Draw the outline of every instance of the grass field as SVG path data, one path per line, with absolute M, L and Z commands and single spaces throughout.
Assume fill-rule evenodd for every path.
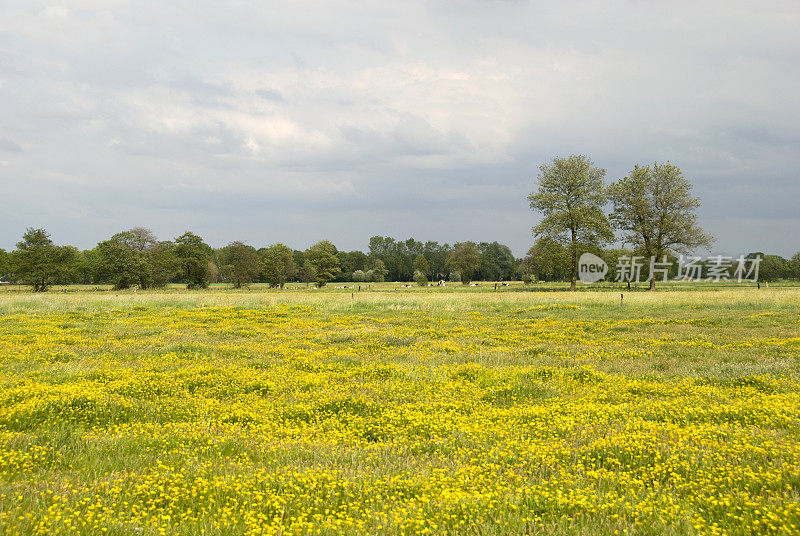
M 37 295 L 6 289 L 0 298 L 0 532 L 8 534 L 214 535 L 265 534 L 798 534 L 800 520 L 800 288 L 714 288 L 627 293 L 621 305 L 619 292 L 523 292 L 520 286 L 397 290 L 397 284 L 374 285 L 371 292 L 354 289 L 294 290 L 119 292 L 74 290 Z

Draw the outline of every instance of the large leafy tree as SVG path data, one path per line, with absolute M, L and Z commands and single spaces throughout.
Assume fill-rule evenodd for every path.
M 561 243 L 545 237 L 537 239 L 518 268 L 522 274 L 535 276 L 539 280 L 550 281 L 570 279 L 570 258 L 569 251 Z
M 495 241 L 491 243 L 482 242 L 478 246 L 481 256 L 480 275 L 484 280 L 495 281 L 507 280 L 512 278 L 514 273 L 516 260 L 509 247 Z
M 53 243 L 48 232 L 44 229 L 28 228 L 24 234 L 21 241 L 17 243 L 17 248 L 10 256 L 10 266 L 15 276 L 27 284 L 32 286 L 34 291 L 43 292 L 54 283 L 63 282 L 69 282 L 75 277 L 78 257 L 78 250 L 69 246 L 60 247 Z
M 316 283 L 318 287 L 322 287 L 329 281 L 335 278 L 341 271 L 340 262 L 336 254 L 337 252 L 336 248 L 329 240 L 323 240 L 310 247 L 305 253 L 306 262 L 314 269 Z
M 129 230 L 132 236 L 132 245 L 143 259 L 143 269 L 139 274 L 139 286 L 143 289 L 151 287 L 163 287 L 179 273 L 179 262 L 174 253 L 174 245 L 170 242 L 159 242 L 153 232 L 149 229 L 141 227 L 136 227 Z
M 145 258 L 148 265 L 150 278 L 149 285 L 153 287 L 164 287 L 181 272 L 181 262 L 175 252 L 175 244 L 169 241 L 160 241 L 145 251 Z
M 143 251 L 139 250 L 136 246 L 137 241 L 135 235 L 130 231 L 125 231 L 114 235 L 109 239 L 99 243 L 94 253 L 96 280 L 113 283 L 115 289 L 126 289 L 137 283 L 143 284 L 142 288 L 146 288 L 149 280 L 149 268 L 145 260 Z
M 277 243 L 264 250 L 262 254 L 263 271 L 267 282 L 273 287 L 282 287 L 289 280 L 293 278 L 297 275 L 297 267 L 294 260 L 292 250 L 287 246 L 281 243 Z
M 577 264 L 579 253 L 586 245 L 599 246 L 613 239 L 613 233 L 607 218 L 602 209 L 606 199 L 606 188 L 603 181 L 605 170 L 598 167 L 585 155 L 573 155 L 567 158 L 554 158 L 552 163 L 540 165 L 538 178 L 539 188 L 528 196 L 531 208 L 542 213 L 543 217 L 539 224 L 533 228 L 535 236 L 549 238 L 567 247 L 570 257 L 571 290 L 575 290 L 577 277 Z
M 630 173 L 610 186 L 609 195 L 614 207 L 611 218 L 617 228 L 624 232 L 623 240 L 648 260 L 653 257 L 659 263 L 664 255 L 690 253 L 696 249 L 709 247 L 715 238 L 704 232 L 698 224 L 696 210 L 700 205 L 699 199 L 691 195 L 692 185 L 683 175 L 679 168 L 667 162 L 662 164 L 656 163 L 652 166 L 636 165 Z M 656 273 L 650 273 L 650 289 L 654 291 Z
M 241 288 L 250 284 L 258 277 L 262 267 L 260 258 L 254 248 L 239 241 L 235 241 L 219 250 L 219 259 L 224 280 L 233 284 L 235 288 Z
M 472 275 L 481 267 L 481 254 L 475 243 L 467 241 L 454 244 L 453 249 L 447 259 L 447 265 L 452 271 L 456 271 L 460 273 L 462 284 L 466 285 L 470 283 Z
M 750 259 L 760 256 L 758 279 L 762 281 L 772 282 L 790 277 L 791 273 L 791 265 L 789 260 L 777 255 L 765 254 L 760 252 L 748 255 Z
M 137 227 L 113 235 L 110 239 L 99 243 L 92 254 L 95 276 L 98 280 L 112 282 L 117 289 L 124 289 L 136 284 L 142 289 L 163 286 L 179 272 L 179 262 L 173 251 L 173 245 L 169 242 L 158 242 L 154 234 L 149 229 Z
M 180 263 L 180 274 L 188 289 L 203 288 L 208 287 L 211 274 L 210 267 L 213 251 L 208 245 L 203 242 L 202 238 L 188 231 L 175 240 L 175 245 L 174 252 Z

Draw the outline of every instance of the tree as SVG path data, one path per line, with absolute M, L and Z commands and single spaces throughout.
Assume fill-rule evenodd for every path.
M 370 281 L 381 282 L 385 281 L 388 271 L 383 261 L 379 259 L 375 259 L 372 264 L 372 266 L 367 273 L 369 274 L 367 280 Z
M 423 254 L 419 254 L 414 260 L 413 267 L 414 272 L 420 272 L 427 276 L 430 270 L 430 266 L 426 258 Z
M 789 262 L 790 270 L 789 278 L 796 280 L 800 280 L 800 252 L 793 254 Z
M 570 258 L 571 290 L 575 291 L 577 278 L 577 263 L 581 244 L 601 245 L 613 239 L 613 234 L 607 218 L 601 209 L 606 200 L 606 189 L 603 181 L 605 170 L 598 167 L 585 155 L 573 155 L 567 158 L 554 158 L 552 163 L 540 165 L 538 178 L 539 186 L 538 190 L 528 196 L 531 208 L 542 213 L 543 218 L 533 230 L 537 237 L 545 237 L 560 243 L 568 248 Z
M 78 269 L 81 256 L 80 250 L 73 246 L 65 245 L 59 247 L 58 259 L 57 262 L 58 268 L 57 273 L 52 282 L 58 284 L 69 284 L 73 283 L 78 279 L 79 275 Z
M 424 244 L 423 253 L 430 266 L 430 272 L 433 278 L 439 280 L 445 277 L 447 270 L 446 264 L 447 258 L 451 249 L 448 244 L 441 245 L 434 241 L 429 241 Z
M 201 288 L 208 288 L 210 275 L 209 266 L 212 250 L 201 238 L 193 233 L 187 231 L 175 240 L 175 244 L 174 252 L 180 263 L 180 274 L 188 289 Z
M 263 269 L 266 280 L 272 287 L 283 287 L 286 281 L 295 277 L 297 272 L 297 268 L 294 261 L 292 249 L 283 244 L 279 243 L 271 246 L 265 250 L 262 257 Z
M 430 269 L 429 263 L 428 262 L 424 255 L 420 254 L 415 258 L 413 265 L 414 273 L 414 279 L 416 283 L 420 286 L 426 286 L 428 282 L 427 274 Z
M 145 252 L 146 261 L 150 269 L 150 286 L 159 288 L 165 286 L 181 272 L 181 261 L 177 256 L 175 252 L 175 245 L 169 241 L 163 241 L 157 243 Z
M 13 273 L 26 284 L 33 286 L 34 292 L 42 292 L 56 282 L 69 282 L 77 275 L 76 270 L 78 255 L 77 249 L 67 246 L 59 247 L 53 243 L 48 232 L 44 229 L 28 228 L 24 234 L 21 241 L 17 243 L 17 248 L 10 256 L 10 267 Z
M 9 275 L 10 270 L 9 257 L 8 253 L 4 249 L 0 248 L 0 279 Z
M 544 237 L 538 239 L 530 249 L 520 265 L 519 270 L 523 275 L 533 275 L 537 280 L 550 281 L 557 281 L 570 279 L 570 258 L 568 250 L 557 241 Z
M 316 276 L 316 272 L 314 267 L 308 262 L 303 262 L 303 263 L 298 270 L 298 277 L 300 281 L 306 283 L 307 287 L 310 282 L 314 280 Z
M 302 268 L 306 263 L 305 256 L 305 252 L 300 250 L 293 250 L 292 255 L 294 263 L 297 268 L 297 274 L 295 275 L 295 279 L 302 282 L 307 282 L 303 280 L 301 273 Z
M 220 269 L 218 264 L 212 260 L 209 260 L 206 265 L 206 271 L 208 284 L 220 281 Z
M 761 260 L 759 264 L 759 273 L 758 277 L 760 281 L 771 282 L 787 278 L 791 272 L 790 262 L 780 256 L 758 253 L 748 255 L 748 258 L 754 258 L 761 255 Z
M 158 244 L 157 238 L 151 230 L 143 227 L 134 227 L 127 232 L 130 233 L 130 245 L 137 251 L 144 252 L 153 248 Z
M 341 271 L 339 260 L 336 255 L 337 251 L 335 246 L 329 240 L 323 240 L 310 247 L 306 252 L 306 259 L 314 269 L 315 273 L 315 279 L 318 287 L 322 287 L 329 281 L 335 278 Z
M 383 281 L 387 276 L 391 280 L 399 280 L 399 275 L 402 270 L 402 259 L 399 250 L 399 244 L 394 238 L 388 237 L 374 236 L 369 239 L 369 256 L 371 260 L 373 274 L 375 270 L 376 263 L 380 262 L 380 264 L 386 272 L 382 277 L 375 275 L 377 281 Z
M 617 273 L 617 268 L 622 257 L 627 257 L 630 259 L 637 254 L 631 249 L 619 248 L 610 248 L 602 251 L 600 256 L 607 264 L 608 268 L 608 272 L 606 275 L 606 281 L 614 281 Z M 642 269 L 649 268 L 649 266 L 643 266 Z
M 337 251 L 337 257 L 340 263 L 341 272 L 337 280 L 342 281 L 352 281 L 354 271 L 363 270 L 366 264 L 368 258 L 362 251 L 350 251 L 352 252 Z
M 447 266 L 451 269 L 460 273 L 462 284 L 467 285 L 470 283 L 472 275 L 478 270 L 481 264 L 481 256 L 475 242 L 464 242 L 456 243 L 453 250 L 448 257 L 447 262 Z
M 109 239 L 99 243 L 94 252 L 95 279 L 113 283 L 115 290 L 126 289 L 138 281 L 145 289 L 150 278 L 149 273 L 149 268 L 145 261 L 143 250 L 138 249 L 136 237 L 131 231 L 125 231 L 114 235 Z
M 97 281 L 96 276 L 96 248 L 80 251 L 76 262 L 76 282 L 83 284 L 89 284 Z
M 256 279 L 261 271 L 262 265 L 259 256 L 254 248 L 239 241 L 234 241 L 219 251 L 219 258 L 221 265 L 221 270 L 225 281 L 233 284 L 236 289 L 241 288 L 250 284 Z
M 95 280 L 111 282 L 116 289 L 124 289 L 136 284 L 143 290 L 152 287 L 163 287 L 180 272 L 180 262 L 174 252 L 174 245 L 170 242 L 159 242 L 150 229 L 136 227 L 116 234 L 108 240 L 102 242 L 89 254 Z
M 515 266 L 515 258 L 510 248 L 495 241 L 491 243 L 481 243 L 477 246 L 481 254 L 481 264 L 479 272 L 482 279 L 492 281 L 499 281 L 511 279 L 513 277 Z
M 617 228 L 625 233 L 623 240 L 629 244 L 649 262 L 651 258 L 660 263 L 664 255 L 684 253 L 688 254 L 697 248 L 710 246 L 714 239 L 699 227 L 695 211 L 700 205 L 699 199 L 691 196 L 692 185 L 683 175 L 679 168 L 669 163 L 662 164 L 656 163 L 652 166 L 636 165 L 628 176 L 620 179 L 609 187 L 609 195 L 614 207 L 611 218 Z M 651 290 L 655 290 L 655 272 L 649 276 Z
M 369 266 L 382 266 L 386 271 L 385 275 L 380 275 L 381 270 L 372 268 L 376 280 L 409 281 L 417 270 L 414 266 L 414 262 L 419 255 L 423 255 L 430 266 L 425 272 L 428 277 L 444 278 L 447 272 L 446 263 L 447 256 L 451 250 L 450 246 L 446 244 L 441 245 L 434 241 L 423 242 L 410 238 L 404 241 L 389 237 L 373 236 L 369 242 L 369 262 L 362 265 L 357 265 L 353 268 L 368 271 Z
M 112 282 L 116 289 L 124 289 L 136 284 L 142 289 L 147 289 L 153 286 L 163 286 L 179 272 L 179 262 L 173 251 L 173 244 L 169 242 L 159 242 L 151 230 L 141 227 L 137 227 L 115 234 L 108 240 L 101 242 L 91 253 L 94 268 L 93 272 L 96 280 Z
M 353 271 L 360 270 L 365 270 L 367 266 L 369 261 L 369 257 L 364 253 L 360 251 L 356 250 L 348 253 L 350 266 Z

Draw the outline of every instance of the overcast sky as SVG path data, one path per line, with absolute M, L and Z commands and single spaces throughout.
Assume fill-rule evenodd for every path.
M 468 240 L 504 242 L 520 257 L 533 241 L 530 229 L 538 220 L 525 197 L 535 186 L 538 166 L 556 156 L 586 153 L 615 181 L 636 164 L 670 160 L 692 181 L 703 205 L 699 212 L 703 226 L 718 238 L 714 253 L 737 254 L 757 250 L 789 255 L 800 249 L 800 2 L 524 2 L 520 1 L 362 2 L 214 2 L 79 1 L 58 3 L 0 0 L 0 248 L 12 249 L 27 226 L 46 227 L 56 242 L 87 248 L 132 225 L 149 227 L 164 240 L 191 229 L 215 247 L 240 239 L 258 247 L 280 241 L 299 249 L 326 237 L 342 249 L 366 249 L 371 234 L 445 242 Z

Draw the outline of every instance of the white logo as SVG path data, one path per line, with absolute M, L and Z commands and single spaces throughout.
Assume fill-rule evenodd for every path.
M 578 263 L 578 273 L 580 281 L 586 284 L 594 283 L 604 278 L 608 270 L 608 265 L 603 259 L 593 254 L 587 252 L 582 254 Z

